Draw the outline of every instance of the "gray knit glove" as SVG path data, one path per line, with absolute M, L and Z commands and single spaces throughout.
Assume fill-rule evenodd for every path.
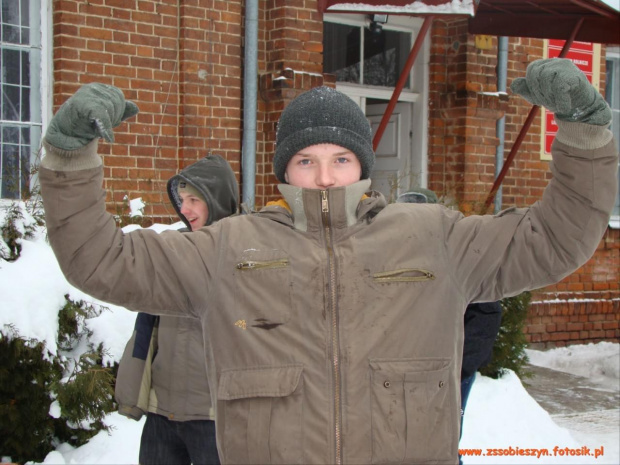
M 606 126 L 610 123 L 612 116 L 610 108 L 598 91 L 589 83 L 584 73 L 580 70 L 568 59 L 553 58 L 536 60 L 528 65 L 526 72 L 526 78 L 516 78 L 511 85 L 512 92 L 521 96 L 534 105 L 543 106 L 554 113 L 556 119 L 564 121 L 585 123 L 600 126 Z
M 82 148 L 94 139 L 100 137 L 109 142 L 114 142 L 113 129 L 126 119 L 136 115 L 139 111 L 137 105 L 130 101 L 126 101 L 120 89 L 109 85 L 98 83 L 91 83 L 83 86 L 61 106 L 50 122 L 45 137 L 45 141 L 52 146 L 67 151 L 72 151 Z

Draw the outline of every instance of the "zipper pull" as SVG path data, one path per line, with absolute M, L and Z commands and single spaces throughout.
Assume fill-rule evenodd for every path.
M 252 269 L 256 267 L 257 263 L 252 261 L 248 261 L 246 262 L 237 263 L 236 268 L 240 270 L 245 270 Z
M 321 191 L 322 202 L 321 200 L 322 206 L 322 211 L 323 213 L 327 213 L 329 212 L 329 208 L 327 195 L 327 191 L 326 190 Z

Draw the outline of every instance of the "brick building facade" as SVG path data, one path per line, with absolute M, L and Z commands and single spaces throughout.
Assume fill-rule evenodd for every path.
M 96 81 L 117 85 L 141 110 L 138 116 L 115 131 L 115 144 L 100 143 L 110 210 L 117 210 L 125 197 L 141 197 L 147 204 L 145 212 L 153 222 L 168 222 L 176 218 L 165 193 L 165 183 L 173 173 L 208 153 L 219 153 L 230 161 L 241 182 L 246 174 L 241 172 L 243 114 L 244 2 L 233 0 L 53 0 L 53 102 L 54 110 L 84 83 Z M 506 152 L 510 149 L 530 107 L 522 100 L 496 94 L 497 39 L 488 49 L 476 47 L 475 37 L 467 33 L 467 20 L 456 18 L 436 18 L 428 38 L 428 86 L 424 101 L 428 101 L 427 185 L 467 214 L 476 212 L 492 186 L 494 176 L 497 119 L 506 114 Z M 255 185 L 257 208 L 278 196 L 271 168 L 277 118 L 288 101 L 303 91 L 319 85 L 337 86 L 336 76 L 323 73 L 323 16 L 318 10 L 316 0 L 261 0 L 259 4 L 258 69 L 258 101 Z M 586 265 L 560 283 L 535 292 L 526 332 L 530 343 L 547 346 L 620 339 L 620 231 L 609 227 L 594 257 Z M 541 117 L 536 118 L 503 184 L 503 207 L 528 205 L 540 197 L 549 177 L 548 163 L 539 156 Z M 509 38 L 508 81 L 523 74 L 528 63 L 543 56 L 543 39 Z

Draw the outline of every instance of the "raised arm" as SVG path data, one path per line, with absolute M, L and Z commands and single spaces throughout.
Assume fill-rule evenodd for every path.
M 137 105 L 125 100 L 121 91 L 115 87 L 94 83 L 83 86 L 63 104 L 51 121 L 43 142 L 47 154 L 42 161 L 39 176 L 50 242 L 63 272 L 73 285 L 94 297 L 135 310 L 151 313 L 195 313 L 195 309 L 204 308 L 209 275 L 207 254 L 214 250 L 210 233 L 183 234 L 172 231 L 160 234 L 144 229 L 125 234 L 117 227 L 114 218 L 106 212 L 101 158 L 97 154 L 97 139 L 101 137 L 113 142 L 113 128 L 138 112 Z
M 456 283 L 461 286 L 468 300 L 489 301 L 558 282 L 584 264 L 594 253 L 607 227 L 617 193 L 618 153 L 608 126 L 611 120 L 611 111 L 602 97 L 587 80 L 585 76 L 569 59 L 545 59 L 533 62 L 528 67 L 525 78 L 516 79 L 511 87 L 512 91 L 534 104 L 543 106 L 554 113 L 559 129 L 552 147 L 553 160 L 550 165 L 553 176 L 540 201 L 526 209 L 509 209 L 493 217 L 469 217 L 447 228 L 448 242 L 452 254 L 456 256 Z

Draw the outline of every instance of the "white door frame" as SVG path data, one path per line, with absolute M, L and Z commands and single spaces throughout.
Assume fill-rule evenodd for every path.
M 382 192 L 389 202 L 395 201 L 398 196 L 415 186 L 419 186 L 420 173 L 414 172 L 410 164 L 412 158 L 411 141 L 411 117 L 414 104 L 410 102 L 398 102 L 395 106 L 385 129 L 382 139 L 375 151 L 376 155 L 375 163 L 371 177 L 372 181 L 371 189 Z M 373 128 L 373 137 L 382 120 L 388 104 L 366 105 L 367 116 Z

